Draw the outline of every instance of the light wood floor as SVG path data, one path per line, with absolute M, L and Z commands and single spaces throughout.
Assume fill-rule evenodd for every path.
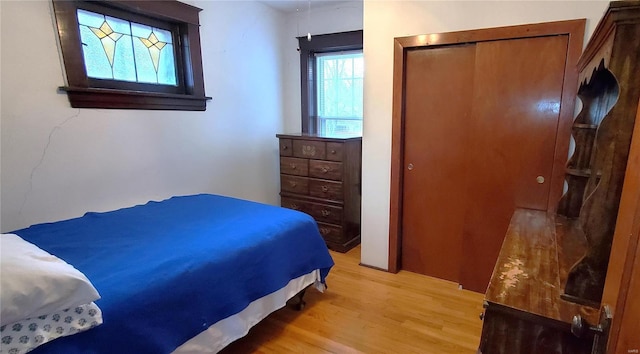
M 327 278 L 328 289 L 323 293 L 310 288 L 305 295 L 306 307 L 300 312 L 286 307 L 272 314 L 252 329 L 247 336 L 233 343 L 222 352 L 226 354 L 235 353 L 392 353 L 451 354 L 476 353 L 480 336 L 482 323 L 479 318 L 482 308 L 483 295 L 465 290 L 458 290 L 457 284 L 450 282 L 404 271 L 394 274 L 359 266 L 361 248 L 357 247 L 346 254 L 331 252 L 336 264 Z

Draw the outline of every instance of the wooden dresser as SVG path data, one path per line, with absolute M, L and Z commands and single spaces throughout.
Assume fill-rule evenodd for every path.
M 582 106 L 572 126 L 575 149 L 566 165 L 567 190 L 554 213 L 518 208 L 513 215 L 486 294 L 480 352 L 486 354 L 532 353 L 579 353 L 583 354 L 638 353 L 640 349 L 638 306 L 630 306 L 638 301 L 627 297 L 640 290 L 640 284 L 633 280 L 634 264 L 640 255 L 638 221 L 632 222 L 640 214 L 638 171 L 640 156 L 640 120 L 640 5 L 640 1 L 613 1 L 596 29 L 578 63 L 580 86 L 578 93 Z
M 279 139 L 281 195 L 281 206 L 302 211 L 312 216 L 317 221 L 319 230 L 330 249 L 341 252 L 346 252 L 360 243 L 361 183 L 361 137 L 335 137 L 305 134 L 276 134 Z

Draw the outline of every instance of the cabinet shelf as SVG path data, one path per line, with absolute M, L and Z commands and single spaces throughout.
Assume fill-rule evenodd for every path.
M 591 170 L 589 169 L 583 169 L 567 168 L 566 170 L 566 174 L 573 176 L 579 177 L 583 177 L 588 178 L 591 176 Z
M 584 129 L 593 130 L 597 130 L 598 126 L 598 125 L 593 124 L 579 123 L 574 123 L 573 126 L 574 129 Z

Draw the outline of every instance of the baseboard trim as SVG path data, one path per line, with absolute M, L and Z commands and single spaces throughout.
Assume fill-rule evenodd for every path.
M 373 269 L 376 270 L 386 272 L 390 272 L 386 269 L 385 269 L 378 267 L 365 264 L 361 263 L 359 263 L 359 267 L 360 266 Z

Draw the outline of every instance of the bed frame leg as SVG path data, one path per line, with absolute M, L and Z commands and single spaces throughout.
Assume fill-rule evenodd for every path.
M 306 303 L 303 298 L 307 288 L 306 288 L 302 290 L 297 294 L 297 296 L 299 301 L 298 302 L 295 308 L 298 311 L 302 311 L 304 308 L 306 304 Z
M 302 311 L 304 308 L 306 303 L 303 299 L 305 293 L 307 289 L 308 288 L 304 288 L 293 297 L 292 300 L 295 299 L 293 305 L 294 309 L 298 311 Z

